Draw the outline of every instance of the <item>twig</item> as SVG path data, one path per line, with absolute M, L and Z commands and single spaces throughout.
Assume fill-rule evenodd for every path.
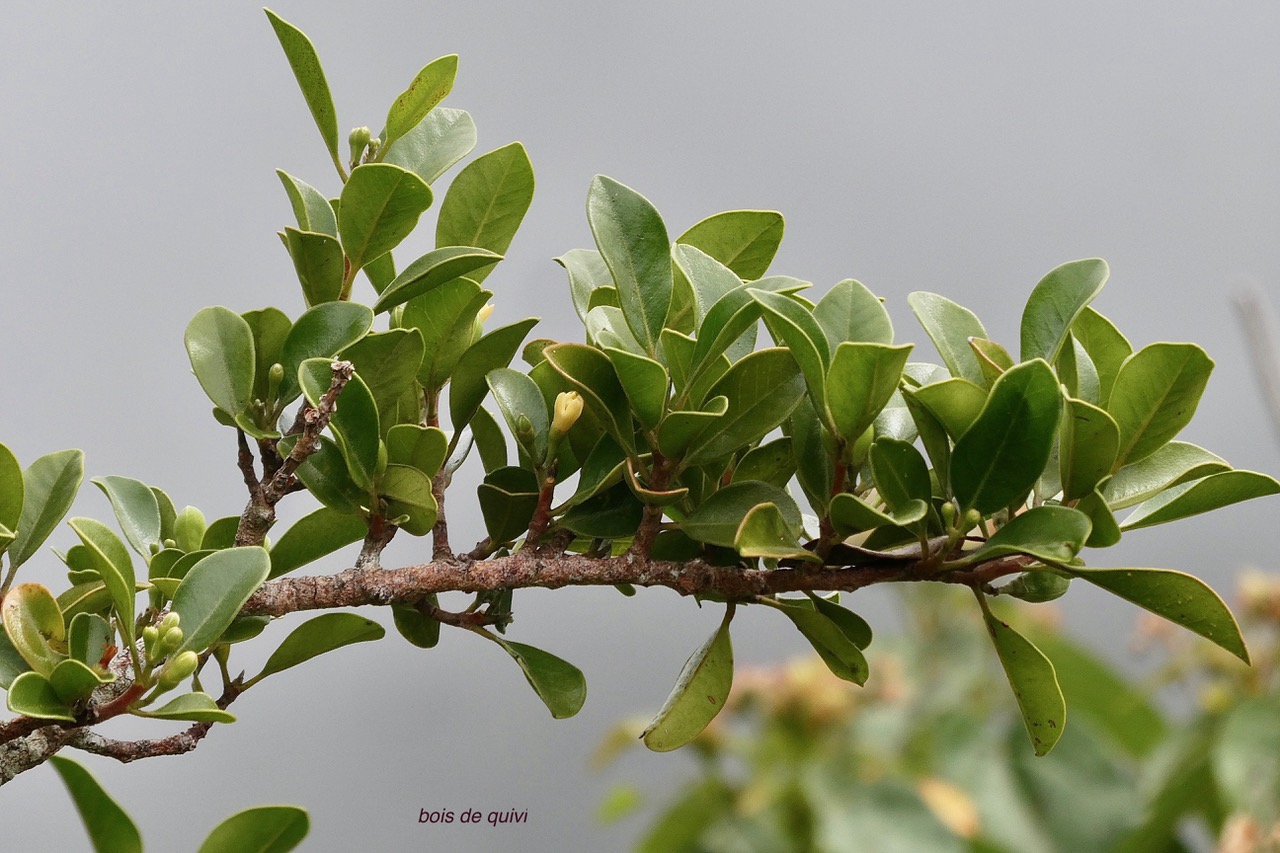
M 1245 335 L 1246 342 L 1262 392 L 1267 411 L 1276 435 L 1280 439 L 1280 349 L 1277 345 L 1271 312 L 1256 288 L 1250 288 L 1237 294 L 1234 300 Z

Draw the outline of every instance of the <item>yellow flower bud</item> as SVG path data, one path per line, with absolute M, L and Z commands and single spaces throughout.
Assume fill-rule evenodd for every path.
M 554 406 L 554 416 L 550 431 L 555 435 L 563 435 L 568 431 L 581 415 L 584 405 L 584 401 L 580 394 L 574 391 L 558 393 Z
M 495 307 L 493 303 L 486 303 L 478 312 L 476 316 L 476 322 L 482 324 L 493 314 Z

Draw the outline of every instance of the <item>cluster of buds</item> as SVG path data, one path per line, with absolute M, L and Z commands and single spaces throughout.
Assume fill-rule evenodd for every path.
M 146 626 L 142 632 L 144 651 L 148 665 L 152 667 L 164 660 L 164 664 L 158 671 L 157 684 L 161 692 L 169 690 L 194 673 L 199 661 L 198 656 L 194 651 L 186 650 L 170 658 L 173 652 L 181 646 L 185 635 L 180 626 L 180 615 L 175 612 L 168 612 L 158 624 Z
M 349 133 L 350 158 L 350 165 L 353 169 L 363 162 L 367 162 L 374 158 L 381 146 L 381 138 L 373 137 L 368 127 L 356 127 Z

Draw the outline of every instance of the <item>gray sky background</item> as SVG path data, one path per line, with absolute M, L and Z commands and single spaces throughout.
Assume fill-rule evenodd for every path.
M 580 339 L 562 272 L 550 258 L 591 242 L 583 210 L 590 177 L 603 172 L 647 194 L 675 234 L 709 213 L 747 206 L 786 213 L 788 235 L 773 269 L 814 281 L 818 291 L 852 275 L 886 298 L 900 337 L 933 357 L 904 300 L 910 290 L 934 290 L 976 310 L 997 339 L 1015 342 L 1023 300 L 1044 272 L 1069 259 L 1104 256 L 1113 278 L 1096 304 L 1139 346 L 1155 340 L 1196 340 L 1218 361 L 1198 417 L 1183 435 L 1247 469 L 1280 470 L 1229 298 L 1234 288 L 1255 281 L 1276 300 L 1280 258 L 1280 5 L 1268 2 L 893 3 L 437 3 L 281 1 L 275 10 L 310 34 L 324 61 L 343 127 L 380 127 L 388 105 L 427 60 L 459 52 L 459 80 L 446 104 L 471 110 L 479 128 L 478 154 L 519 138 L 528 147 L 539 182 L 534 204 L 504 263 L 490 279 L 500 323 L 540 314 L 537 336 Z M 0 255 L 4 260 L 0 325 L 0 438 L 24 461 L 67 446 L 86 450 L 89 475 L 129 474 L 166 489 L 178 505 L 197 504 L 211 518 L 238 512 L 243 503 L 231 432 L 215 424 L 182 350 L 182 328 L 199 308 L 218 303 L 243 311 L 274 304 L 295 317 L 303 308 L 289 261 L 273 233 L 291 220 L 275 167 L 336 193 L 322 144 L 259 6 L 236 3 L 14 4 L 6 8 L 0 64 Z M 642 777 L 659 797 L 690 767 L 685 757 L 634 754 L 614 773 L 589 774 L 586 757 L 617 718 L 659 706 L 684 660 L 719 617 L 661 590 L 630 599 L 598 590 L 518 594 L 513 638 L 545 647 L 582 667 L 591 695 L 579 717 L 554 723 L 500 650 L 450 630 L 435 651 L 415 651 L 395 635 L 270 679 L 235 705 L 241 721 L 215 730 L 194 755 L 125 766 L 87 762 L 139 822 L 152 850 L 191 850 L 223 816 L 261 802 L 297 802 L 312 811 L 311 850 L 532 850 L 621 848 L 638 825 L 598 831 L 591 813 L 613 780 Z M 1093 564 L 1166 566 L 1198 573 L 1225 591 L 1240 567 L 1272 565 L 1275 499 L 1130 536 Z M 53 772 L 41 768 L 5 787 L 0 803 L 6 850 L 84 849 L 85 837 Z M 1074 588 L 1063 604 L 1071 628 L 1096 647 L 1116 646 L 1132 626 L 1135 610 Z M 804 650 L 798 634 L 750 610 L 734 624 L 739 664 L 775 662 Z M 419 808 L 529 809 L 529 823 L 511 829 L 418 826 Z M 459 541 L 478 539 L 481 527 L 465 484 L 453 501 Z M 892 625 L 893 598 L 869 593 L 853 602 L 878 628 Z M 62 588 L 66 581 L 54 556 L 32 561 L 20 576 Z M 425 560 L 422 540 L 394 542 L 388 564 Z M 110 519 L 107 502 L 89 485 L 73 511 Z M 276 625 L 242 664 L 251 669 L 289 629 Z M 420 240 L 397 252 L 402 261 L 429 247 L 430 211 Z M 65 526 L 51 541 L 61 550 L 73 540 Z M 117 735 L 152 731 L 125 721 Z

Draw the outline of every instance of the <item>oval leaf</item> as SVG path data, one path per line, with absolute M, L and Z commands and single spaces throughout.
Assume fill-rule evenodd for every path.
M 586 680 L 579 669 L 563 659 L 535 647 L 494 637 L 496 641 L 507 651 L 520 667 L 530 685 L 545 704 L 555 720 L 574 716 L 582 707 L 586 698 Z
M 1143 348 L 1124 362 L 1119 371 L 1107 402 L 1107 411 L 1115 419 L 1120 431 L 1120 445 L 1115 464 L 1115 468 L 1143 459 L 1170 441 L 1191 419 L 1215 364 L 1201 348 L 1193 344 L 1157 343 Z
M 200 310 L 187 326 L 184 341 L 193 372 L 209 399 L 220 409 L 228 414 L 235 415 L 246 411 L 252 398 L 255 366 L 255 351 L 252 331 L 247 322 L 238 314 L 224 307 L 216 306 Z
M 252 681 L 256 681 L 302 663 L 315 657 L 350 644 L 378 640 L 385 636 L 385 629 L 378 623 L 353 613 L 329 613 L 311 619 L 294 629 L 268 659 L 262 671 Z
M 38 672 L 30 671 L 18 675 L 9 686 L 7 694 L 7 706 L 12 712 L 28 717 L 75 722 L 75 716 L 70 706 L 60 698 L 47 678 Z
M 502 260 L 503 256 L 483 248 L 475 248 L 468 244 L 459 244 L 438 248 L 417 259 L 403 270 L 384 290 L 374 306 L 375 313 L 381 313 L 423 294 L 445 283 L 463 276 L 469 276 L 473 282 L 484 277 L 476 272 L 482 271 Z
M 119 618 L 120 629 L 127 643 L 132 645 L 134 638 L 134 625 L 136 581 L 132 560 L 123 542 L 105 524 L 89 518 L 75 518 L 68 523 L 90 553 L 95 568 L 99 573 L 111 597 L 112 604 Z
M 305 810 L 294 806 L 273 805 L 256 807 L 242 811 L 226 819 L 211 832 L 199 849 L 198 853 L 286 853 L 295 849 L 309 832 L 309 819 Z
M 1070 331 L 1073 322 L 1102 289 L 1109 275 L 1107 263 L 1100 259 L 1085 259 L 1064 264 L 1049 272 L 1034 288 L 1025 306 L 1021 323 L 1021 358 L 1024 362 L 1039 358 L 1051 363 L 1056 360 Z
M 270 549 L 271 566 L 269 578 L 279 577 L 364 538 L 368 531 L 366 523 L 358 516 L 324 506 L 301 518 L 290 527 Z
M 150 559 L 152 546 L 161 545 L 161 518 L 159 504 L 155 494 L 149 486 L 135 479 L 118 476 L 94 477 L 92 482 L 101 489 L 110 501 L 117 520 L 127 540 L 134 550 L 146 559 Z
M 733 610 L 729 607 L 721 624 L 708 640 L 687 660 L 668 699 L 641 736 L 646 746 L 653 751 L 662 752 L 673 750 L 688 743 L 701 733 L 722 708 L 730 692 L 733 678 L 733 654 L 729 631 Z
M 348 283 L 361 267 L 395 248 L 415 227 L 420 216 L 432 203 L 432 194 L 428 185 L 415 174 L 398 166 L 385 163 L 372 163 L 355 167 L 343 188 L 339 204 L 338 227 L 341 242 L 350 264 L 347 276 Z
M 1045 755 L 1055 746 L 1065 727 L 1066 707 L 1053 665 L 1047 657 L 1034 645 L 992 614 L 983 601 L 984 619 L 998 656 L 1017 701 L 1036 755 Z
M 172 652 L 173 657 L 187 650 L 202 651 L 219 638 L 237 615 L 249 597 L 266 579 L 270 570 L 270 558 L 267 551 L 259 547 L 241 547 L 216 552 L 201 560 L 189 571 L 178 587 L 173 597 L 172 610 L 179 614 L 184 635 L 182 644 Z
M 1233 470 L 1212 474 L 1204 478 L 1173 487 L 1140 504 L 1120 525 L 1121 530 L 1130 530 L 1168 522 L 1206 512 L 1246 500 L 1280 493 L 1280 483 L 1268 475 L 1244 470 Z
M 73 760 L 60 756 L 53 756 L 48 760 L 61 778 L 77 808 L 96 853 L 142 853 L 143 847 L 139 831 L 128 815 L 105 791 L 88 770 Z
M 0 607 L 0 620 L 11 645 L 31 669 L 43 676 L 49 675 L 64 656 L 54 649 L 54 645 L 63 645 L 66 631 L 63 614 L 57 601 L 46 587 L 37 583 L 23 583 L 12 588 L 4 597 Z
M 697 248 L 745 280 L 755 280 L 764 276 L 779 248 L 785 226 L 782 214 L 775 211 L 759 210 L 736 210 L 722 212 L 703 219 L 684 232 L 675 242 Z
M 974 313 L 943 296 L 927 292 L 912 292 L 907 297 L 908 304 L 939 352 L 952 377 L 965 379 L 980 386 L 986 386 L 987 382 L 977 356 L 969 345 L 969 338 L 987 339 L 988 335 L 982 323 Z
M 63 450 L 40 457 L 23 472 L 24 498 L 21 517 L 15 530 L 16 536 L 7 553 L 11 569 L 16 569 L 36 552 L 61 521 L 70 508 L 83 478 L 84 468 L 84 453 L 79 450 Z
M 794 500 L 783 490 L 771 484 L 759 481 L 737 481 L 715 492 L 684 519 L 680 528 L 690 537 L 706 543 L 732 548 L 743 520 L 753 508 L 762 504 L 772 504 L 779 510 L 791 533 L 797 536 L 802 532 L 802 517 Z
M 160 708 L 138 713 L 142 716 L 159 719 L 201 722 L 233 723 L 236 719 L 234 715 L 219 707 L 212 697 L 202 692 L 193 692 L 177 696 Z
M 383 145 L 389 146 L 415 128 L 450 92 L 456 75 L 458 55 L 452 54 L 438 58 L 421 69 L 406 90 L 400 94 L 390 107 L 385 126 Z
M 441 205 L 436 231 L 436 246 L 474 246 L 502 255 L 507 251 L 532 201 L 535 185 L 533 169 L 524 146 L 518 142 L 513 142 L 477 158 L 460 171 L 452 181 Z M 481 284 L 490 270 L 485 269 L 471 278 Z

